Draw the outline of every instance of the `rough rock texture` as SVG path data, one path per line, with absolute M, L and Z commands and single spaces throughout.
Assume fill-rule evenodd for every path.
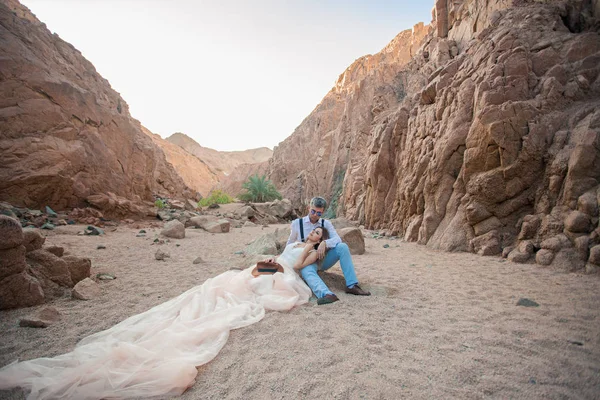
M 539 258 L 557 268 L 570 271 L 584 268 L 589 248 L 599 244 L 598 209 L 600 174 L 600 40 L 598 33 L 597 4 L 585 1 L 457 0 L 450 2 L 436 1 L 432 29 L 417 25 L 413 32 L 403 32 L 379 54 L 358 59 L 341 77 L 334 88 L 288 139 L 277 147 L 269 164 L 269 177 L 297 207 L 318 193 L 329 197 L 335 211 L 372 229 L 385 229 L 405 239 L 448 251 L 470 251 L 493 255 L 513 246 L 508 258 L 521 262 L 533 260 L 542 242 L 562 233 L 567 241 Z M 526 240 L 534 247 L 524 252 L 519 244 Z
M 173 220 L 166 223 L 165 224 L 160 234 L 167 237 L 181 239 L 185 238 L 185 227 L 183 223 L 178 220 Z
M 268 161 L 269 160 L 257 163 L 247 163 L 238 165 L 229 175 L 220 178 L 220 182 L 216 187 L 231 195 L 236 196 L 243 192 L 242 184 L 251 176 L 256 175 L 261 176 L 266 175 L 269 163 Z
M 43 303 L 44 301 L 44 293 L 42 286 L 38 280 L 27 273 L 26 255 L 25 238 L 20 224 L 17 220 L 7 216 L 0 215 L 0 310 L 5 309 L 30 306 Z
M 402 67 L 413 57 L 430 28 L 418 23 L 413 30 L 407 30 L 402 32 L 378 54 L 365 56 L 358 59 L 340 75 L 335 85 L 316 108 L 296 129 L 294 133 L 276 147 L 268 166 L 267 174 L 284 197 L 290 199 L 296 208 L 303 209 L 314 194 L 321 194 L 330 197 L 340 195 L 345 174 L 352 174 L 357 169 L 363 169 L 368 153 L 368 143 L 372 135 L 370 131 L 372 123 L 382 116 L 381 113 L 391 107 L 396 107 L 398 103 L 406 94 L 406 75 L 400 74 Z M 357 182 L 356 187 L 362 189 L 363 182 Z M 347 190 L 355 190 L 351 186 Z
M 89 278 L 85 278 L 85 279 L 76 284 L 72 291 L 72 297 L 76 299 L 85 300 L 90 300 L 97 297 L 102 293 L 99 286 L 96 282 Z
M 268 148 L 265 147 L 240 151 L 225 152 L 203 147 L 190 137 L 182 133 L 176 133 L 166 138 L 167 141 L 176 145 L 182 148 L 202 161 L 213 170 L 219 179 L 221 179 L 232 173 L 233 170 L 243 164 L 253 164 L 265 162 L 271 157 L 273 152 Z
M 338 233 L 342 241 L 347 244 L 351 254 L 355 255 L 359 255 L 364 254 L 365 250 L 365 245 L 364 238 L 362 232 L 359 228 L 355 227 L 349 227 L 338 230 Z
M 199 192 L 203 196 L 207 196 L 210 192 L 219 182 L 219 176 L 215 171 L 215 167 L 210 165 L 185 149 L 160 137 L 159 135 L 153 133 L 146 128 L 142 126 L 142 131 L 150 137 L 154 143 L 164 151 L 167 161 L 172 164 L 176 171 L 183 180 L 185 184 L 195 191 Z
M 79 51 L 50 32 L 30 11 L 15 0 L 0 1 L 0 142 L 0 198 L 16 205 L 39 208 L 48 205 L 56 210 L 84 206 L 86 200 L 110 192 L 137 205 L 145 201 L 153 201 L 152 195 L 192 197 L 191 193 L 166 159 L 163 153 L 142 130 L 140 123 L 131 117 L 126 103 L 97 72 L 92 64 L 83 57 Z
M 231 223 L 226 219 L 221 219 L 211 215 L 205 215 L 201 216 L 194 217 L 189 220 L 191 226 L 203 229 L 211 233 L 226 233 L 230 231 Z
M 56 308 L 52 306 L 48 306 L 43 308 L 33 315 L 25 317 L 19 320 L 19 325 L 22 327 L 45 328 L 60 320 L 60 312 Z
M 69 271 L 72 283 L 75 285 L 86 278 L 90 277 L 91 269 L 91 260 L 87 258 L 80 257 L 74 256 L 65 256 L 61 258 L 66 264 Z

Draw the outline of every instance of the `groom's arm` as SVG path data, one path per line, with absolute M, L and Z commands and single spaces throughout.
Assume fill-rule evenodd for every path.
M 325 241 L 327 249 L 335 248 L 338 244 L 342 242 L 341 238 L 339 236 L 330 220 L 326 219 L 324 224 L 325 230 L 326 228 L 329 234 L 329 238 Z

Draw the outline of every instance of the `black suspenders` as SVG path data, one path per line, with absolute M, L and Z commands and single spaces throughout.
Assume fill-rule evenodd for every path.
M 303 222 L 303 218 L 298 218 L 300 231 L 301 241 L 303 242 L 305 241 L 304 234 Z M 321 218 L 321 226 L 324 230 L 324 219 Z

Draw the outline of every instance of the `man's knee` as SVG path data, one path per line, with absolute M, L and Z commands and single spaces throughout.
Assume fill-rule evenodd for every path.
M 335 249 L 338 254 L 338 255 L 347 254 L 345 253 L 349 254 L 349 248 L 347 244 L 345 243 L 340 243 L 336 245 Z

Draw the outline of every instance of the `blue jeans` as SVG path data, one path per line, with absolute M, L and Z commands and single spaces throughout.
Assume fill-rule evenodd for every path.
M 339 261 L 346 282 L 346 286 L 349 287 L 358 283 L 348 246 L 344 243 L 339 243 L 336 247 L 328 250 L 322 262 L 320 269 L 322 270 L 326 270 L 332 267 L 335 263 Z M 306 283 L 311 289 L 317 298 L 321 298 L 328 294 L 333 294 L 326 285 L 317 273 L 319 266 L 315 263 L 307 266 L 301 270 L 301 274 Z

